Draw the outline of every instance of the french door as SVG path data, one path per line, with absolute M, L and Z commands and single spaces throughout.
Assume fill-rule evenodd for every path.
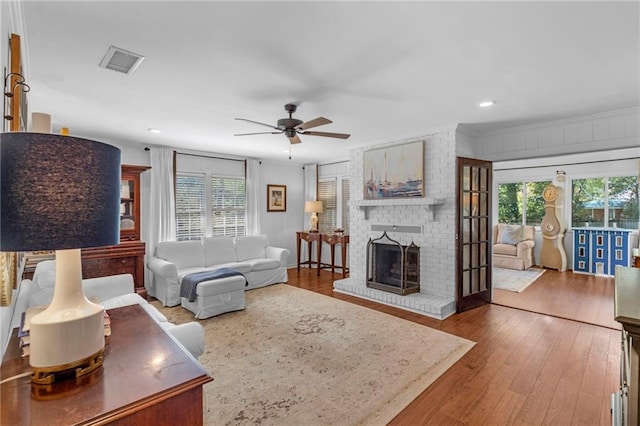
M 457 192 L 456 261 L 457 313 L 482 305 L 491 301 L 491 216 L 492 163 L 487 161 L 458 157 L 457 162 Z

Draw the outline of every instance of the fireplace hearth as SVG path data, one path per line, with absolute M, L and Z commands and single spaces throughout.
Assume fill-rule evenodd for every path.
M 397 241 L 390 238 L 385 231 L 378 239 L 370 239 L 367 245 L 366 267 L 367 271 L 367 287 L 402 295 L 420 292 L 420 247 L 412 243 L 405 247 Z

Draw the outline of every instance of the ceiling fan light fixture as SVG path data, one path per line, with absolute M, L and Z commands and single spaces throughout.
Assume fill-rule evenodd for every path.
M 486 100 L 478 103 L 478 106 L 482 108 L 487 108 L 495 105 L 498 102 L 495 100 Z

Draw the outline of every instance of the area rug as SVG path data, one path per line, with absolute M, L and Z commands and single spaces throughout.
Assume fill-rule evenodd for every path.
M 492 271 L 492 284 L 493 288 L 515 292 L 522 292 L 545 272 L 545 269 L 534 268 L 530 268 L 527 270 L 517 270 L 494 267 Z
M 283 284 L 279 284 L 246 292 L 246 309 L 199 321 L 205 329 L 206 350 L 199 360 L 215 380 L 205 385 L 205 425 L 259 424 L 264 425 L 385 425 L 473 346 L 471 341 L 364 307 Z M 193 314 L 179 307 L 164 308 L 153 302 L 172 322 L 181 323 L 193 320 Z

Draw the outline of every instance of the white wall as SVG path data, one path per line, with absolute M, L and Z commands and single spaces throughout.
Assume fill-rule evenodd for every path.
M 291 252 L 288 262 L 289 267 L 296 266 L 296 232 L 304 229 L 304 172 L 301 164 L 283 162 L 263 161 L 260 167 L 260 182 L 261 192 L 259 196 L 260 204 L 260 232 L 267 235 L 272 246 L 288 248 Z M 286 185 L 287 189 L 286 212 L 267 212 L 267 194 L 266 189 L 268 184 Z

